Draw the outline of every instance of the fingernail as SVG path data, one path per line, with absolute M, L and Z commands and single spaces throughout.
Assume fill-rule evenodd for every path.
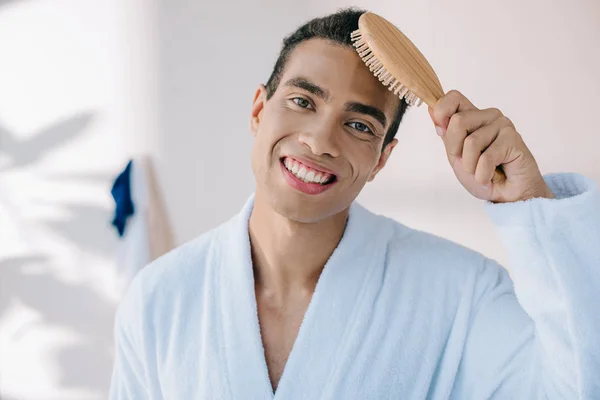
M 491 185 L 489 184 L 485 184 L 487 185 L 482 185 L 481 187 L 486 190 L 490 188 Z
M 438 126 L 435 126 L 435 129 L 438 136 L 443 136 L 445 132 L 444 133 L 444 129 Z

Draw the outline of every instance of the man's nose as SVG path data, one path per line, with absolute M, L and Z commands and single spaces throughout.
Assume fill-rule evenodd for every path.
M 338 124 L 332 122 L 315 125 L 303 131 L 299 137 L 300 142 L 310 148 L 313 154 L 320 156 L 325 155 L 335 158 L 339 157 L 341 153 L 341 148 L 338 135 L 340 134 Z

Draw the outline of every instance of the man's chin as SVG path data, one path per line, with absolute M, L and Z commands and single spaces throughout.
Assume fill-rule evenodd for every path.
M 336 210 L 335 203 L 329 196 L 312 196 L 308 197 L 299 193 L 296 195 L 273 195 L 269 197 L 272 209 L 278 214 L 287 219 L 300 223 L 317 223 L 330 217 L 336 214 L 342 210 Z

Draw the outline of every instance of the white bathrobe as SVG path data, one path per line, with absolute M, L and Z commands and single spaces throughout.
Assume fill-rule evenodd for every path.
M 253 204 L 251 197 L 241 213 L 226 223 L 162 257 L 141 271 L 132 283 L 116 317 L 116 355 L 110 399 L 241 399 L 284 399 L 288 400 L 343 399 L 600 399 L 600 195 L 593 181 L 577 174 L 558 174 L 545 177 L 558 199 L 540 199 L 508 204 L 485 204 L 511 255 L 511 278 L 497 263 L 471 250 L 372 213 L 355 203 L 351 206 L 347 228 L 342 239 L 323 270 L 275 394 L 271 388 L 259 329 L 248 233 L 248 220 Z

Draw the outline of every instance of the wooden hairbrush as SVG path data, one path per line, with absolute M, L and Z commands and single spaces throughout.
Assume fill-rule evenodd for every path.
M 405 100 L 409 106 L 419 106 L 424 102 L 432 108 L 443 95 L 444 91 L 435 72 L 427 60 L 412 42 L 394 25 L 382 17 L 370 12 L 366 12 L 360 16 L 358 24 L 360 28 L 351 33 L 351 39 L 356 50 L 361 58 L 382 84 L 400 98 Z M 500 166 L 496 170 L 492 181 L 501 181 L 506 178 Z
M 351 33 L 351 39 L 355 48 L 361 58 L 378 79 L 396 95 L 405 99 L 410 106 L 420 106 L 423 102 L 433 107 L 437 101 L 445 95 L 438 78 L 430 64 L 413 43 L 393 24 L 376 14 L 368 12 L 361 15 L 358 23 L 359 29 Z

